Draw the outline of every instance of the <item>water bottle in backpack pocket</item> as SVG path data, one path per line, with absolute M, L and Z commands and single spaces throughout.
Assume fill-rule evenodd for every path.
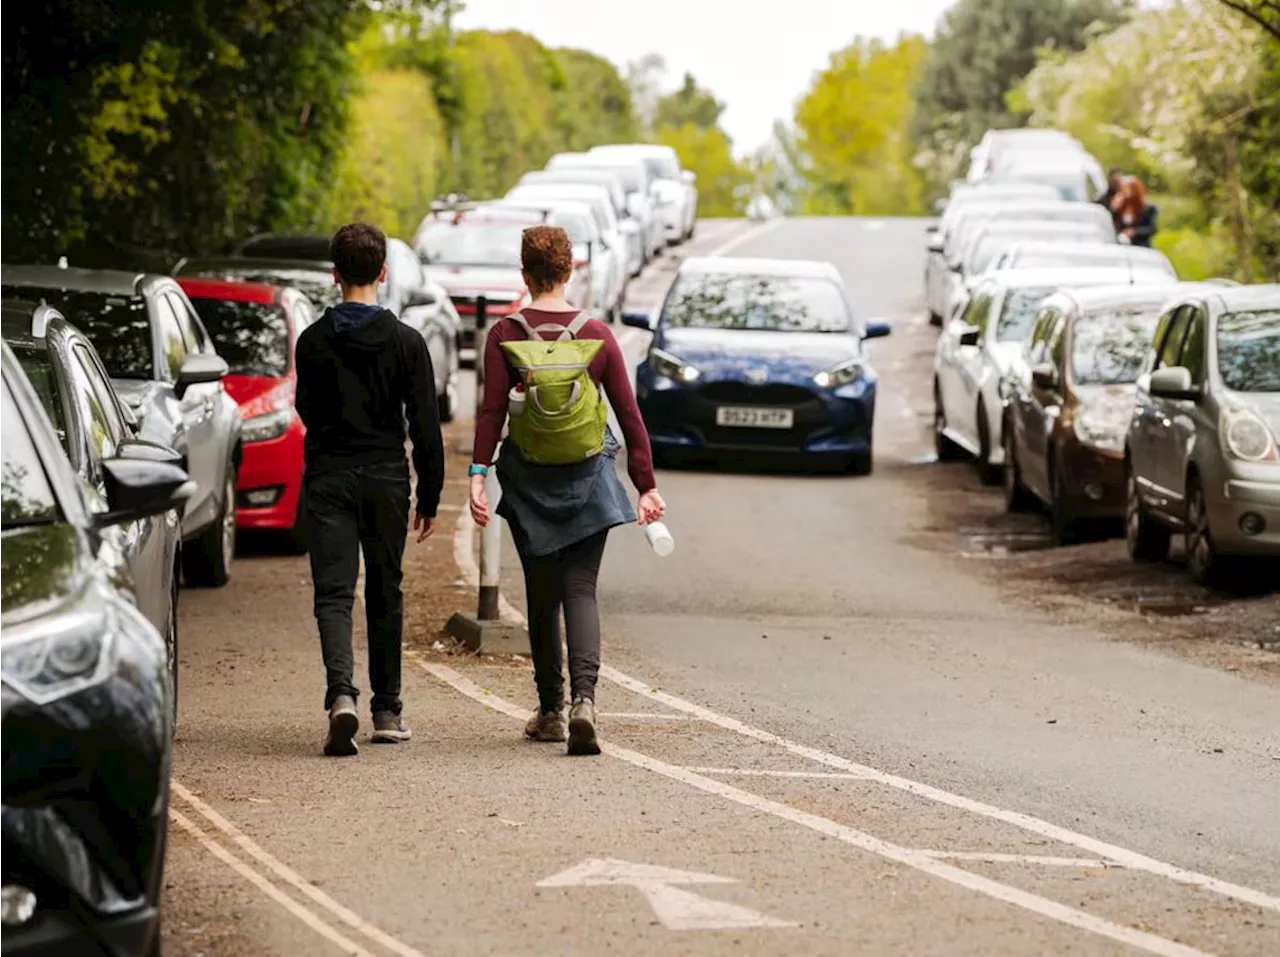
M 502 349 L 521 382 L 525 399 L 523 410 L 509 419 L 509 437 L 529 462 L 545 465 L 561 465 L 581 462 L 600 454 L 604 448 L 608 411 L 603 395 L 589 373 L 589 366 L 604 344 L 601 340 L 576 338 L 590 317 L 582 312 L 566 326 L 543 324 L 542 330 L 560 330 L 558 338 L 548 341 L 543 339 L 520 313 L 509 317 L 521 325 L 527 335 L 525 340 L 502 342 Z

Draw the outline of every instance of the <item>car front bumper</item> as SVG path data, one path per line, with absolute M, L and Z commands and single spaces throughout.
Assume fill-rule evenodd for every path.
M 236 512 L 237 527 L 246 530 L 291 530 L 298 521 L 304 465 L 304 428 L 296 417 L 288 431 L 279 438 L 243 444 L 243 457 L 237 479 Z M 275 496 L 268 501 L 262 501 L 268 496 Z
M 654 448 L 664 451 L 751 453 L 790 456 L 844 458 L 871 450 L 876 385 L 860 382 L 855 394 L 778 383 L 756 386 L 730 382 L 711 382 L 693 386 L 680 386 L 652 374 L 643 366 L 638 376 L 638 401 Z M 794 423 L 789 429 L 723 427 L 716 422 L 717 409 L 722 406 L 791 409 Z
M 1063 443 L 1061 461 L 1063 485 L 1072 514 L 1080 518 L 1123 519 L 1125 512 L 1125 483 L 1123 453 L 1087 446 L 1073 439 Z
M 1220 494 L 1213 494 L 1214 490 L 1206 489 L 1210 528 L 1215 546 L 1224 554 L 1280 557 L 1280 477 L 1273 479 L 1262 477 L 1230 477 L 1222 483 Z M 1257 528 L 1260 520 L 1260 530 L 1249 533 L 1246 528 Z

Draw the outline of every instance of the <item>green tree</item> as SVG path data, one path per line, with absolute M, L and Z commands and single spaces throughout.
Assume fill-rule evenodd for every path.
M 700 129 L 711 129 L 716 127 L 726 106 L 709 91 L 700 87 L 692 74 L 685 72 L 681 86 L 677 90 L 658 99 L 655 110 L 655 124 L 659 127 L 681 127 L 689 123 Z
M 1275 40 L 1280 41 L 1280 3 L 1275 0 L 1218 0 L 1219 3 L 1244 16 L 1271 35 Z
M 566 150 L 581 151 L 600 144 L 633 141 L 639 132 L 632 104 L 630 88 L 614 66 L 605 58 L 583 50 L 565 48 L 554 51 L 564 77 L 564 83 L 557 109 L 560 125 L 561 147 Z
M 828 66 L 814 77 L 811 87 L 797 105 L 795 119 L 799 148 L 806 158 L 805 175 L 808 184 L 802 210 L 820 214 L 914 214 L 921 211 L 923 188 L 920 172 L 913 163 L 914 148 L 908 131 L 913 109 L 912 90 L 928 48 L 924 38 L 906 34 L 890 45 L 876 39 L 861 38 L 831 55 Z
M 921 66 L 913 133 L 927 161 L 932 164 L 935 186 L 955 175 L 958 170 L 946 167 L 963 159 L 966 147 L 976 142 L 987 129 L 1021 126 L 1024 118 L 1007 106 L 1005 94 L 1037 64 L 1037 52 L 1045 47 L 1065 52 L 1083 48 L 1089 37 L 1123 22 L 1133 7 L 1132 0 L 959 0 L 942 17 L 928 55 Z

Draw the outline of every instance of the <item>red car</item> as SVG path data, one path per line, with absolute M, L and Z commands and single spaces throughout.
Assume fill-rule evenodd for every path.
M 224 387 L 240 407 L 243 455 L 238 475 L 236 513 L 238 529 L 284 532 L 296 546 L 301 547 L 302 487 L 305 430 L 294 406 L 296 380 L 294 349 L 299 335 L 316 317 L 309 299 L 296 289 L 257 283 L 183 277 L 178 279 L 230 369 Z

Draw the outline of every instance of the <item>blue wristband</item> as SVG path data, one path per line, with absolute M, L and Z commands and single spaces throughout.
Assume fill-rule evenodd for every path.
M 472 463 L 469 468 L 468 475 L 471 476 L 487 476 L 489 470 L 488 466 Z

